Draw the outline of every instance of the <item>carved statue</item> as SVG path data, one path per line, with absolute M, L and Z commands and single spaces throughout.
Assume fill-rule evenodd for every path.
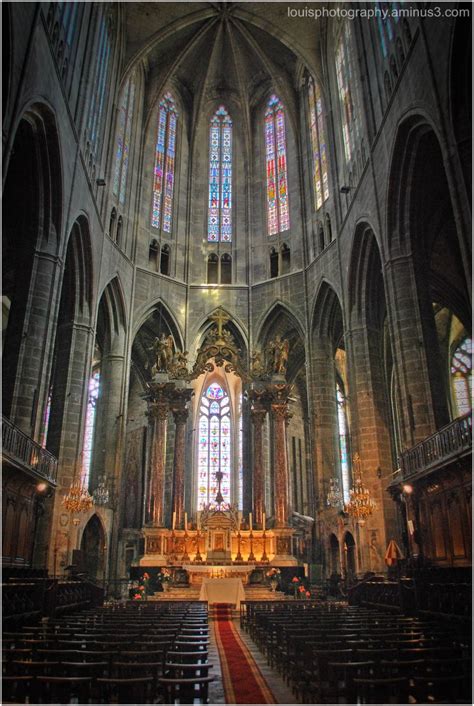
M 185 378 L 188 374 L 187 362 L 188 351 L 183 352 L 179 351 L 176 351 L 173 357 L 171 365 L 169 369 L 172 374 L 174 378 Z
M 151 370 L 153 375 L 158 372 L 167 372 L 171 365 L 173 358 L 173 347 L 174 345 L 173 338 L 170 334 L 166 337 L 163 332 L 160 337 L 161 338 L 156 337 L 150 350 L 153 350 L 155 357 L 155 363 Z
M 268 350 L 271 356 L 271 368 L 273 372 L 282 375 L 286 374 L 289 351 L 289 342 L 286 338 L 282 340 L 280 335 L 277 335 L 274 341 L 269 342 Z
M 251 373 L 253 377 L 259 377 L 265 373 L 265 365 L 264 365 L 261 352 L 257 350 L 253 350 L 251 357 Z

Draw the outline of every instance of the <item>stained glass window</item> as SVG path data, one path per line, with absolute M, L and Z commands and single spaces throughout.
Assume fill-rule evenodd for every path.
M 451 376 L 457 416 L 461 416 L 471 411 L 472 407 L 472 338 L 465 338 L 456 348 L 452 357 L 451 364 Z
M 198 510 L 202 509 L 204 505 L 214 502 L 217 492 L 217 485 L 215 473 L 220 470 L 223 474 L 221 485 L 221 492 L 225 502 L 230 502 L 231 460 L 231 439 L 230 406 L 228 394 L 218 383 L 211 383 L 202 396 L 199 414 L 198 430 L 199 434 L 197 492 L 198 500 Z
M 46 448 L 47 437 L 49 426 L 51 412 L 52 400 L 52 388 L 50 388 L 49 392 L 46 406 L 44 411 L 43 418 L 40 444 L 42 448 Z
M 157 135 L 155 151 L 155 161 L 153 179 L 153 199 L 151 225 L 155 228 L 161 228 L 164 232 L 171 233 L 175 169 L 176 131 L 178 114 L 173 96 L 168 92 L 164 96 L 159 105 Z
M 71 46 L 75 30 L 78 7 L 78 2 L 62 2 L 57 4 L 60 8 L 63 7 L 63 12 L 61 20 L 62 25 L 64 30 L 66 34 L 66 43 Z
M 100 369 L 95 369 L 89 381 L 87 409 L 86 416 L 83 449 L 82 474 L 81 479 L 87 488 L 89 481 L 92 456 L 94 431 L 96 412 L 97 401 L 99 393 L 100 381 Z
M 106 91 L 108 80 L 109 65 L 111 53 L 111 42 L 108 18 L 104 14 L 99 24 L 98 35 L 98 47 L 97 62 L 94 73 L 93 82 L 94 89 L 89 107 L 88 126 L 87 131 L 93 157 L 95 158 L 99 155 L 103 124 L 102 120 L 104 108 Z
M 209 192 L 208 215 L 208 242 L 231 242 L 232 238 L 232 121 L 224 106 L 220 106 L 211 119 L 209 138 Z
M 388 54 L 388 45 L 395 39 L 395 33 L 392 21 L 392 16 L 397 23 L 399 20 L 399 3 L 395 2 L 377 2 L 377 8 L 379 12 L 377 19 L 381 50 L 385 59 Z
M 341 116 L 343 139 L 346 162 L 350 162 L 355 155 L 359 136 L 359 131 L 358 116 L 355 110 L 356 93 L 351 90 L 354 83 L 354 75 L 352 51 L 352 41 L 349 24 L 350 23 L 346 22 L 341 32 L 338 43 L 336 53 L 336 74 L 341 110 Z
M 346 399 L 340 384 L 336 382 L 337 419 L 338 427 L 339 453 L 342 482 L 342 487 L 344 502 L 348 503 L 350 499 L 350 470 L 349 459 L 348 436 L 346 409 Z
M 290 229 L 287 169 L 286 143 L 285 115 L 283 106 L 277 96 L 272 95 L 268 101 L 265 116 L 266 175 L 267 197 L 267 221 L 268 235 L 273 235 Z
M 329 197 L 328 164 L 325 127 L 324 125 L 323 102 L 321 91 L 318 83 L 315 83 L 312 77 L 310 77 L 308 86 L 309 104 L 310 128 L 313 162 L 313 177 L 315 204 L 316 209 L 320 208 L 324 202 Z
M 135 95 L 135 77 L 131 76 L 127 81 L 121 95 L 120 106 L 118 120 L 118 128 L 116 154 L 113 188 L 113 194 L 118 197 L 121 204 L 124 204 L 129 160 L 131 130 L 132 126 Z

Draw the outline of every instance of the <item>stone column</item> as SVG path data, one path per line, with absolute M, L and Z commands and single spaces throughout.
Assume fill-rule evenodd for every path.
M 165 465 L 166 432 L 168 413 L 169 409 L 168 402 L 165 396 L 160 396 L 159 398 L 149 402 L 149 414 L 153 420 L 152 430 L 153 429 L 150 454 L 150 468 L 147 498 L 147 506 L 148 524 L 154 527 L 163 527 L 163 500 Z
M 263 449 L 263 425 L 265 421 L 266 411 L 262 405 L 256 404 L 252 406 L 251 413 L 253 428 L 253 446 L 254 450 L 253 457 L 253 509 L 256 526 L 261 526 L 263 519 L 263 512 L 265 511 L 264 494 L 264 472 Z
M 275 461 L 274 480 L 275 526 L 278 528 L 288 527 L 289 505 L 289 475 L 287 449 L 287 441 L 286 428 L 291 416 L 288 409 L 288 396 L 290 389 L 289 385 L 284 384 L 272 386 L 272 395 L 271 408 L 273 420 L 275 446 L 274 463 Z
M 186 390 L 176 390 L 172 396 L 171 409 L 175 424 L 175 437 L 173 467 L 173 485 L 172 512 L 175 513 L 175 527 L 181 530 L 184 526 L 184 485 L 186 424 L 188 415 L 187 403 L 193 393 L 192 389 Z

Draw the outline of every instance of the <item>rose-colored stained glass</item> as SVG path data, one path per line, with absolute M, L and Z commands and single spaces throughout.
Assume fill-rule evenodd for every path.
M 283 107 L 277 96 L 272 95 L 267 104 L 265 115 L 266 178 L 267 196 L 267 233 L 271 235 L 288 230 L 290 226 L 288 190 L 285 116 Z
M 174 99 L 170 93 L 166 93 L 161 101 L 159 106 L 157 136 L 155 151 L 155 161 L 153 179 L 153 192 L 151 226 L 171 234 L 175 171 L 176 131 L 178 115 Z
M 217 492 L 216 472 L 220 470 L 223 475 L 221 485 L 221 491 L 225 502 L 230 502 L 231 492 L 231 429 L 229 399 L 224 389 L 217 383 L 212 383 L 205 391 L 201 399 L 198 433 L 198 466 L 197 493 L 198 509 L 202 509 L 205 504 L 214 502 Z

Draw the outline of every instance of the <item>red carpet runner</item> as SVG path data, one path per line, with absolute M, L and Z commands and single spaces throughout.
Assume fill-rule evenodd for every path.
M 214 617 L 214 630 L 220 658 L 226 703 L 231 704 L 276 704 L 275 698 L 262 675 L 251 654 L 240 637 L 232 622 L 232 608 L 224 604 L 216 604 L 213 611 Z

